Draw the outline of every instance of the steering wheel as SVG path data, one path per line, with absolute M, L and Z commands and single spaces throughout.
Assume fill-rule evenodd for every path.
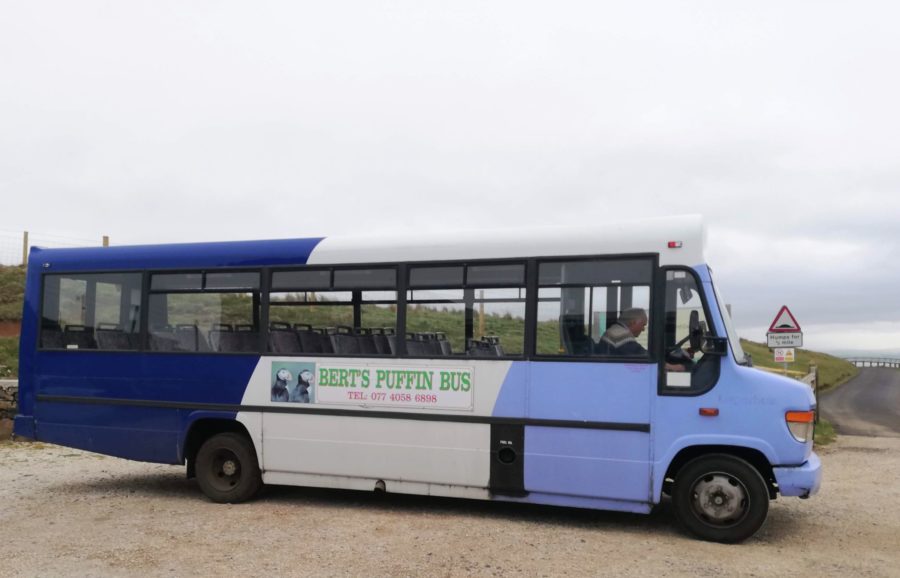
M 687 352 L 681 348 L 685 343 L 690 342 L 690 349 L 697 352 L 701 347 L 703 335 L 703 330 L 699 318 L 699 313 L 696 309 L 690 312 L 689 325 L 689 331 L 687 336 L 679 341 L 671 348 L 666 353 L 666 362 L 671 364 L 680 365 L 684 365 L 686 369 L 690 370 L 693 366 L 695 362 Z
M 677 345 L 666 352 L 666 362 L 675 365 L 684 365 L 686 370 L 690 371 L 693 367 L 695 363 L 688 353 L 678 345 Z

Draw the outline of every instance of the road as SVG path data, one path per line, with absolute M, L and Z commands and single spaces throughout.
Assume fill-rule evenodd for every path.
M 900 369 L 878 368 L 863 368 L 858 376 L 849 382 L 821 396 L 820 401 L 821 414 L 834 425 L 838 433 L 850 435 L 900 437 Z

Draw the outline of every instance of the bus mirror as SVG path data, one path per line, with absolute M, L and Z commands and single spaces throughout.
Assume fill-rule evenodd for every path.
M 692 296 L 692 291 L 690 287 L 686 285 L 682 285 L 679 289 L 679 293 L 682 304 L 687 304 L 691 300 Z
M 705 355 L 725 356 L 727 350 L 727 340 L 725 337 L 709 336 L 704 338 L 700 351 Z
M 704 334 L 699 317 L 699 312 L 695 309 L 690 312 L 689 323 L 689 340 L 691 349 L 696 350 L 700 349 L 702 345 L 702 339 Z

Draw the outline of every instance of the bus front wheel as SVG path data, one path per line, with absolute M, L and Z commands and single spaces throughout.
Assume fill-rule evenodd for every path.
M 198 484 L 205 495 L 215 502 L 224 503 L 235 503 L 245 501 L 253 497 L 261 489 L 262 481 L 255 451 L 249 439 L 240 434 L 229 432 L 211 436 L 200 448 L 196 457 L 195 467 Z
M 733 543 L 742 541 L 753 535 L 762 525 L 766 518 L 768 510 L 769 494 L 764 479 L 754 467 L 743 459 L 724 454 L 714 454 L 696 458 L 684 466 L 676 477 L 672 494 L 673 505 L 676 516 L 686 529 L 702 539 L 716 542 Z

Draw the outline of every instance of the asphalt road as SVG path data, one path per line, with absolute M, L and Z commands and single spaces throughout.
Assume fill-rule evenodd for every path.
M 834 425 L 838 433 L 852 435 L 900 437 L 900 369 L 878 368 L 863 368 L 858 376 L 849 382 L 821 396 L 820 401 L 821 414 Z

